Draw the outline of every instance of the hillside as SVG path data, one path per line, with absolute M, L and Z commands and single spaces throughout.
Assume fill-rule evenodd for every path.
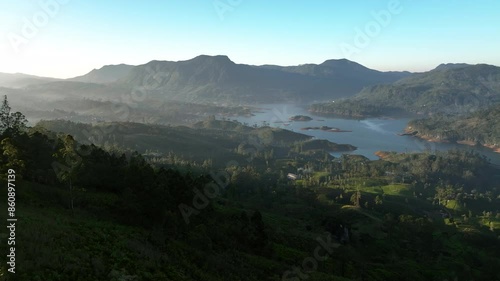
M 48 82 L 60 80 L 60 79 L 45 77 L 41 77 L 37 76 L 18 73 L 13 74 L 5 73 L 0 73 L 0 87 L 13 88 L 22 88 L 31 85 L 43 84 Z
M 84 75 L 68 79 L 66 80 L 72 81 L 103 84 L 114 82 L 123 78 L 128 75 L 135 66 L 123 64 L 118 65 L 106 65 L 99 69 L 95 69 L 88 73 Z
M 375 71 L 348 60 L 330 60 L 318 65 L 311 64 L 293 67 L 267 66 L 257 66 L 233 63 L 227 56 L 212 56 L 202 55 L 186 61 L 152 61 L 146 64 L 137 66 L 123 65 L 104 66 L 100 69 L 96 69 L 85 75 L 44 85 L 36 85 L 22 91 L 22 95 L 36 97 L 42 95 L 60 99 L 74 97 L 92 99 L 111 100 L 124 99 L 125 95 L 130 103 L 132 93 L 142 100 L 159 99 L 198 103 L 225 104 L 250 104 L 289 101 L 298 103 L 352 96 L 366 86 L 393 82 L 410 74 L 405 72 L 399 73 Z
M 371 161 L 356 155 L 345 155 L 337 159 L 316 154 L 281 153 L 272 138 L 267 137 L 269 128 L 241 128 L 221 121 L 198 125 L 196 129 L 147 126 L 142 124 L 108 124 L 103 130 L 108 142 L 116 135 L 150 135 L 168 131 L 167 137 L 187 147 L 193 149 L 196 142 L 213 146 L 198 148 L 208 152 L 217 146 L 240 143 L 236 150 L 218 151 L 217 155 L 229 159 L 218 166 L 209 158 L 202 162 L 183 159 L 177 150 L 162 156 L 114 149 L 110 152 L 92 144 L 81 144 L 68 134 L 57 135 L 41 126 L 14 134 L 10 131 L 1 133 L 0 166 L 15 178 L 17 227 L 16 238 L 16 275 L 7 274 L 8 263 L 0 265 L 0 276 L 6 280 L 76 280 L 144 280 L 271 281 L 300 279 L 301 275 L 312 281 L 338 281 L 361 280 L 385 281 L 444 280 L 494 280 L 498 279 L 500 222 L 497 209 L 499 191 L 494 169 L 480 156 L 465 152 L 405 154 L 387 153 L 386 160 Z M 82 136 L 89 129 L 99 129 L 90 125 L 65 123 L 57 125 Z M 249 140 L 261 135 L 262 145 L 248 149 L 236 136 Z M 9 253 L 8 243 L 0 243 L 0 251 Z M 5 242 L 8 236 L 2 232 L 0 239 Z M 295 180 L 286 178 L 291 173 L 296 174 Z M 1 198 L 6 203 L 6 191 Z M 173 146 L 168 140 L 164 146 Z
M 297 73 L 305 75 L 322 77 L 342 79 L 344 83 L 351 84 L 355 87 L 354 83 L 358 82 L 357 87 L 363 87 L 370 84 L 389 83 L 411 75 L 411 72 L 383 72 L 371 69 L 352 61 L 345 59 L 330 59 L 332 60 L 327 60 L 320 64 L 307 64 L 295 66 L 285 66 L 287 67 L 267 65 L 263 67 L 278 69 L 286 72 Z
M 326 62 L 320 65 L 315 65 L 291 67 L 267 66 L 253 66 L 233 63 L 227 56 L 206 56 L 202 55 L 190 60 L 176 62 L 154 61 L 134 69 L 129 76 L 118 82 L 131 88 L 140 85 L 152 75 L 159 79 L 154 80 L 148 80 L 153 86 L 149 94 L 162 95 L 174 100 L 201 101 L 212 102 L 218 100 L 241 103 L 260 103 L 290 100 L 298 102 L 305 102 L 316 99 L 326 99 L 349 96 L 357 92 L 364 86 L 394 81 L 405 74 L 397 75 L 370 70 L 354 63 L 350 64 L 343 62 Z M 300 71 L 310 66 L 314 66 L 319 71 Z
M 401 79 L 389 85 L 379 85 L 367 87 L 352 99 L 335 101 L 335 103 L 314 105 L 311 109 L 318 112 L 333 113 L 343 115 L 358 114 L 364 116 L 371 116 L 390 115 L 396 112 L 406 112 L 414 114 L 423 114 L 446 113 L 453 114 L 464 113 L 480 109 L 500 101 L 500 68 L 492 65 L 470 65 L 458 64 L 456 65 L 442 65 L 434 70 L 425 73 L 417 74 Z
M 222 166 L 230 160 L 244 161 L 248 155 L 259 150 L 263 153 L 277 153 L 290 156 L 299 155 L 311 149 L 319 150 L 322 154 L 332 151 L 351 151 L 357 149 L 350 145 L 333 143 L 328 141 L 310 141 L 311 137 L 307 135 L 277 128 L 265 127 L 249 127 L 237 122 L 219 120 L 209 117 L 204 121 L 200 121 L 191 127 L 181 126 L 166 126 L 124 122 L 103 122 L 95 124 L 76 123 L 62 120 L 40 121 L 35 128 L 61 133 L 71 134 L 78 141 L 84 144 L 92 143 L 112 150 L 137 151 L 142 154 L 163 155 L 175 153 L 178 157 L 191 161 L 202 162 L 207 159 L 211 159 L 213 165 Z M 304 147 L 304 149 L 294 149 L 294 146 Z
M 415 133 L 416 136 L 429 140 L 447 142 L 454 142 L 472 145 L 480 145 L 488 147 L 500 152 L 500 105 L 496 105 L 489 108 L 472 113 L 458 116 L 452 115 L 436 115 L 426 119 L 420 119 L 409 122 L 405 131 Z

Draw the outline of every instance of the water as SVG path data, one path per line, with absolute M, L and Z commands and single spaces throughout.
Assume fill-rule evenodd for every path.
M 326 139 L 333 142 L 350 144 L 355 146 L 359 149 L 348 153 L 362 155 L 370 159 L 379 159 L 373 154 L 377 151 L 415 152 L 432 151 L 444 151 L 452 149 L 474 150 L 488 157 L 495 164 L 500 165 L 500 154 L 496 153 L 489 149 L 481 147 L 474 147 L 457 144 L 435 143 L 429 142 L 410 136 L 398 136 L 397 133 L 402 133 L 410 118 L 388 119 L 374 118 L 362 120 L 345 119 L 334 117 L 317 116 L 307 111 L 307 109 L 296 105 L 286 104 L 270 104 L 260 106 L 258 112 L 254 112 L 255 116 L 233 118 L 240 122 L 260 126 L 266 123 L 273 127 L 278 127 L 305 134 L 312 136 L 318 139 Z M 338 128 L 342 130 L 348 130 L 353 132 L 330 132 L 318 130 L 312 130 L 306 131 L 300 129 L 306 127 L 320 127 L 325 126 Z M 295 121 L 289 121 L 289 117 L 295 115 L 306 115 L 312 117 L 312 121 L 305 122 Z M 331 153 L 335 156 L 339 156 L 343 153 Z

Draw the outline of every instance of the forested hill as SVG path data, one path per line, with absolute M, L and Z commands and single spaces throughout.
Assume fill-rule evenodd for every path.
M 182 61 L 166 61 L 154 60 L 142 65 L 110 65 L 95 69 L 85 75 L 60 81 L 56 80 L 43 83 L 27 82 L 16 92 L 16 96 L 22 95 L 25 101 L 44 96 L 37 103 L 45 104 L 47 100 L 58 100 L 82 98 L 117 102 L 120 101 L 131 102 L 124 99 L 124 95 L 129 96 L 131 92 L 135 98 L 143 101 L 176 101 L 224 105 L 231 104 L 250 104 L 276 102 L 311 102 L 317 100 L 330 100 L 334 98 L 349 97 L 356 94 L 364 87 L 384 83 L 391 83 L 412 74 L 408 72 L 386 72 L 374 70 L 348 60 L 328 60 L 323 63 L 292 66 L 259 66 L 235 63 L 229 57 L 222 55 L 213 56 L 201 55 L 191 59 Z M 9 88 L 12 82 L 0 74 L 0 85 Z
M 406 112 L 419 114 L 448 113 L 453 114 L 464 113 L 484 108 L 492 104 L 500 102 L 500 68 L 492 65 L 465 65 L 459 64 L 450 66 L 443 65 L 431 71 L 406 77 L 392 84 L 371 86 L 364 89 L 357 95 L 350 99 L 337 101 L 333 103 L 312 105 L 311 110 L 319 112 L 358 116 L 371 116 L 390 115 L 394 113 Z
M 81 144 L 70 134 L 52 132 L 41 126 L 27 129 L 24 117 L 20 112 L 11 113 L 6 98 L 0 110 L 0 171 L 0 177 L 5 183 L 9 174 L 11 193 L 15 191 L 16 245 L 7 245 L 7 235 L 0 233 L 0 252 L 15 254 L 15 275 L 8 272 L 9 263 L 0 264 L 1 280 L 66 281 L 110 280 L 223 281 L 281 281 L 285 280 L 346 281 L 362 280 L 385 281 L 499 280 L 500 216 L 498 211 L 500 189 L 497 170 L 482 157 L 471 152 L 459 151 L 403 154 L 383 152 L 383 159 L 374 161 L 358 155 L 344 155 L 337 159 L 326 153 L 331 147 L 328 143 L 308 140 L 307 136 L 260 128 L 250 128 L 211 118 L 196 125 L 196 129 L 149 126 L 142 124 L 107 124 L 96 126 L 82 124 L 56 123 L 54 127 L 70 129 L 81 137 L 98 130 L 94 136 L 106 135 L 104 143 L 118 140 L 120 135 L 129 136 L 128 132 L 135 132 L 136 143 L 167 131 L 167 136 L 159 141 L 174 149 L 168 153 L 139 153 L 112 147 L 112 151 L 89 143 Z M 209 157 L 202 162 L 177 155 L 180 145 L 192 149 L 194 143 L 205 145 L 194 153 L 199 157 Z M 226 158 L 222 165 L 214 166 L 215 157 Z M 7 191 L 0 194 L 0 202 L 7 202 Z M 210 155 L 218 145 L 222 149 Z
M 411 74 L 406 72 L 383 72 L 369 69 L 356 63 L 345 60 L 331 60 L 318 65 L 312 64 L 289 67 L 273 66 L 255 66 L 235 63 L 226 56 L 210 56 L 202 55 L 189 60 L 176 62 L 168 61 L 152 61 L 144 65 L 137 66 L 124 78 L 116 82 L 117 86 L 128 88 L 135 88 L 143 85 L 147 79 L 151 86 L 148 94 L 175 100 L 205 102 L 221 102 L 219 101 L 242 103 L 262 103 L 276 101 L 288 101 L 305 102 L 351 96 L 357 93 L 365 86 L 392 82 Z M 154 80 L 147 77 L 154 76 Z
M 471 145 L 483 145 L 500 151 L 500 105 L 496 105 L 489 108 L 472 113 L 458 116 L 452 115 L 439 114 L 426 119 L 420 119 L 409 122 L 406 131 L 415 133 L 419 137 L 441 141 L 460 142 Z

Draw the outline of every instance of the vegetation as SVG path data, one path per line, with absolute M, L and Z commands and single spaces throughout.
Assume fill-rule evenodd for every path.
M 296 115 L 289 118 L 292 121 L 310 121 L 313 119 L 309 116 L 303 115 Z
M 489 108 L 465 115 L 460 116 L 439 114 L 426 119 L 413 120 L 408 124 L 407 131 L 417 132 L 416 135 L 423 138 L 443 141 L 458 142 L 473 145 L 482 145 L 494 148 L 500 148 L 500 104 Z
M 379 85 L 367 87 L 353 98 L 333 103 L 319 104 L 312 105 L 311 110 L 318 112 L 358 117 L 367 117 L 399 114 L 403 112 L 415 114 L 426 114 L 444 113 L 451 114 L 466 113 L 487 107 L 492 104 L 500 102 L 500 68 L 489 65 L 458 65 L 454 67 L 440 67 L 432 71 L 413 75 L 402 79 L 392 84 Z
M 26 118 L 23 114 L 19 112 L 11 113 L 11 108 L 7 100 L 7 96 L 4 97 L 0 111 L 0 133 L 4 133 L 8 135 L 12 134 L 16 134 L 25 129 L 27 122 Z
M 315 113 L 326 114 L 332 114 L 342 116 L 352 117 L 357 118 L 363 118 L 376 117 L 386 115 L 391 115 L 397 112 L 401 111 L 396 108 L 392 108 L 387 106 L 375 105 L 361 99 L 344 99 L 329 103 L 312 104 L 309 110 Z
M 153 61 L 139 66 L 121 65 L 110 65 L 92 71 L 85 75 L 66 80 L 35 77 L 19 74 L 0 74 L 0 93 L 9 95 L 12 104 L 22 108 L 23 112 L 32 120 L 64 118 L 75 122 L 94 122 L 98 120 L 163 124 L 168 120 L 169 124 L 192 123 L 211 114 L 237 113 L 246 109 L 238 108 L 243 104 L 250 104 L 280 102 L 294 102 L 307 103 L 311 101 L 353 96 L 366 86 L 393 82 L 411 74 L 406 72 L 382 72 L 370 69 L 348 60 L 330 60 L 318 65 L 304 65 L 288 67 L 272 66 L 257 66 L 233 63 L 227 56 L 210 56 L 202 55 L 186 61 Z M 235 106 L 232 110 L 225 109 L 229 104 Z
M 266 127 L 253 128 L 232 122 L 209 118 L 192 128 L 151 126 L 128 123 L 97 125 L 100 130 L 118 125 L 106 140 L 135 130 L 134 141 L 111 147 L 79 142 L 81 130 L 94 129 L 91 125 L 60 122 L 43 122 L 35 127 L 4 131 L 1 136 L 0 159 L 1 170 L 16 169 L 16 207 L 20 228 L 16 236 L 17 257 L 16 276 L 7 272 L 7 263 L 0 264 L 0 276 L 8 280 L 343 280 L 498 280 L 500 258 L 499 171 L 480 156 L 464 151 L 411 154 L 383 153 L 384 159 L 371 161 L 362 156 L 350 155 L 334 158 L 321 148 L 311 147 L 315 152 L 300 150 L 304 135 Z M 151 134 L 162 135 L 167 146 L 179 143 L 171 151 L 152 156 L 151 152 L 136 153 L 133 148 Z M 220 148 L 213 156 L 202 161 L 190 158 L 210 155 L 198 151 Z M 181 144 L 192 149 L 203 143 L 207 145 L 192 154 L 180 150 Z M 7 253 L 6 236 L 1 236 L 0 252 Z M 58 126 L 60 134 L 47 130 L 43 125 Z M 287 174 L 296 174 L 296 179 L 288 179 Z M 7 202 L 3 192 L 1 202 Z

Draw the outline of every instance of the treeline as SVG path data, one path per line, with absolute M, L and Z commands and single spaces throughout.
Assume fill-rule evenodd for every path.
M 229 266 L 229 260 L 215 255 L 231 250 L 243 252 L 232 254 L 241 259 L 246 254 L 270 255 L 272 251 L 268 240 L 267 227 L 259 211 L 241 211 L 238 216 L 227 216 L 214 209 L 214 201 L 208 200 L 205 194 L 209 183 L 214 184 L 214 176 L 200 174 L 182 173 L 177 170 L 152 166 L 138 153 L 111 153 L 92 144 L 88 145 L 76 142 L 72 136 L 9 125 L 0 133 L 0 170 L 14 169 L 16 173 L 19 200 L 18 213 L 31 215 L 21 218 L 25 221 L 23 229 L 27 235 L 20 233 L 18 240 L 25 244 L 18 246 L 21 261 L 15 277 L 24 280 L 120 280 L 127 278 L 139 280 L 222 280 L 223 276 L 211 269 L 199 270 L 208 265 L 209 256 L 222 267 Z M 78 227 L 74 224 L 100 224 L 104 229 L 94 230 L 95 234 L 86 234 L 88 229 Z M 59 228 L 67 231 L 54 247 L 45 243 L 59 235 Z M 125 226 L 142 233 L 144 237 L 139 238 L 121 230 Z M 34 210 L 51 215 L 33 223 Z M 240 271 L 235 268 L 226 270 L 227 278 L 238 278 Z M 246 280 L 262 280 L 264 272 L 252 271 L 252 277 Z M 50 229 L 43 228 L 43 224 L 52 224 L 53 219 L 65 221 Z M 109 236 L 111 232 L 117 241 L 99 240 L 101 236 Z M 4 264 L 0 269 L 1 276 L 7 273 Z M 233 181 L 238 184 L 241 174 L 234 177 Z M 66 210 L 69 217 L 60 214 L 60 209 Z M 134 243 L 130 246 L 122 247 L 118 243 Z M 85 259 L 94 250 L 90 263 Z M 166 258 L 167 253 L 175 257 L 176 261 Z M 1 250 L 6 253 L 6 243 L 2 243 Z M 107 250 L 106 245 L 118 248 Z M 63 260 L 72 260 L 72 265 L 68 264 Z M 34 235 L 43 239 L 26 236 Z M 190 273 L 180 273 L 183 269 Z M 1 119 L 3 126 L 6 119 Z M 221 197 L 224 190 L 221 186 Z M 224 181 L 228 179 L 216 178 Z
M 203 145 L 212 135 L 214 145 L 223 146 L 232 139 L 225 153 L 229 160 L 219 169 L 213 167 L 212 159 L 206 159 L 198 170 L 186 159 L 182 167 L 164 164 L 180 161 L 174 153 L 159 155 L 167 158 L 165 162 L 125 150 L 108 150 L 91 143 L 79 143 L 72 134 L 51 132 L 41 127 L 25 128 L 22 122 L 13 123 L 2 117 L 0 164 L 2 170 L 15 169 L 18 180 L 18 210 L 24 227 L 18 233 L 19 268 L 16 277 L 22 280 L 188 280 L 249 280 L 292 280 L 307 275 L 309 280 L 445 280 L 498 280 L 498 229 L 466 232 L 422 214 L 451 200 L 470 206 L 478 202 L 485 214 L 494 216 L 498 198 L 498 183 L 493 176 L 495 171 L 484 158 L 472 153 L 457 151 L 438 153 L 402 154 L 386 153 L 383 160 L 371 161 L 362 156 L 350 155 L 334 158 L 327 153 L 294 152 L 283 143 L 290 133 L 263 128 L 247 129 L 210 119 L 195 130 L 180 127 L 173 136 L 179 146 Z M 318 241 L 330 241 L 320 253 L 330 257 L 311 268 L 305 263 L 323 243 Z M 125 123 L 119 125 L 143 135 L 157 131 L 159 127 Z M 407 193 L 380 194 L 372 192 L 391 184 L 407 188 Z M 80 130 L 90 128 L 79 124 L 56 123 L 84 136 Z M 297 180 L 287 179 L 288 173 L 297 173 Z M 297 273 L 285 277 L 285 273 L 297 269 L 302 270 Z M 6 243 L 0 243 L 0 251 L 6 252 Z M 5 272 L 5 263 L 0 269 L 0 275 Z M 279 145 L 267 148 L 271 142 Z M 201 146 L 200 150 L 216 146 Z M 467 214 L 471 221 L 476 217 Z
M 312 104 L 309 109 L 313 112 L 318 113 L 329 114 L 333 114 L 342 116 L 363 118 L 381 116 L 390 113 L 395 109 L 382 106 L 372 105 L 363 100 L 359 99 L 347 99 L 345 100 L 341 100 L 329 103 Z
M 473 65 L 446 69 L 440 69 L 409 76 L 394 83 L 369 86 L 365 88 L 353 98 L 332 103 L 312 105 L 311 109 L 316 112 L 331 113 L 345 116 L 360 117 L 370 117 L 384 115 L 399 115 L 403 112 L 407 113 L 427 115 L 440 113 L 445 114 L 461 114 L 486 108 L 492 104 L 500 102 L 500 92 L 498 86 L 500 79 L 500 68 L 489 65 Z
M 464 115 L 450 115 L 440 114 L 424 119 L 413 120 L 408 123 L 407 131 L 417 131 L 419 136 L 427 138 L 431 138 L 443 141 L 457 142 L 458 141 L 465 141 L 471 144 L 496 146 L 500 145 L 500 105 L 496 105 L 489 108 Z

